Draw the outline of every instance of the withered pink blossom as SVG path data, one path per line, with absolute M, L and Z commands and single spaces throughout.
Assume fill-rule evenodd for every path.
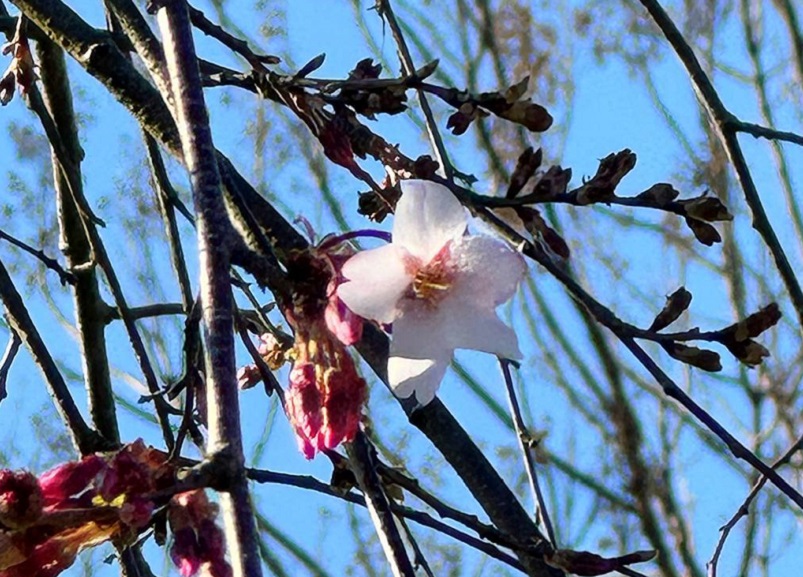
M 401 182 L 402 196 L 396 207 L 391 244 L 358 253 L 345 263 L 341 272 L 348 281 L 339 286 L 338 295 L 353 312 L 382 324 L 392 324 L 392 331 L 388 373 L 390 384 L 397 396 L 404 398 L 414 395 L 423 406 L 432 401 L 455 349 L 473 349 L 512 359 L 522 358 L 515 333 L 498 318 L 496 308 L 513 296 L 527 268 L 521 255 L 499 240 L 484 236 L 467 236 L 467 213 L 447 187 L 428 181 L 406 180 Z
M 40 475 L 39 479 L 44 497 L 44 505 L 51 508 L 76 505 L 66 500 L 83 492 L 101 471 L 107 467 L 106 461 L 98 455 L 89 455 L 76 462 L 69 462 L 61 464 Z
M 167 488 L 175 481 L 175 465 L 169 462 L 167 453 L 147 447 L 141 440 L 125 446 L 113 453 L 92 455 L 75 462 L 64 463 L 42 474 L 39 479 L 26 472 L 0 471 L 0 577 L 54 577 L 72 565 L 80 551 L 109 540 L 122 544 L 133 542 L 144 527 L 150 525 L 157 505 L 153 499 L 154 493 Z M 223 571 L 213 575 L 226 576 Z
M 168 520 L 174 536 L 174 541 L 170 551 L 171 558 L 178 568 L 182 577 L 231 577 L 232 569 L 225 559 L 225 543 L 222 530 L 216 525 L 217 508 L 208 498 L 203 490 L 199 489 L 175 495 L 168 509 Z
M 362 409 L 366 396 L 366 383 L 358 374 L 352 358 L 343 344 L 330 333 L 320 318 L 296 329 L 295 362 L 290 374 L 290 385 L 286 397 L 286 410 L 296 433 L 300 450 L 310 460 L 317 451 L 336 448 L 339 444 L 353 439 L 359 427 Z

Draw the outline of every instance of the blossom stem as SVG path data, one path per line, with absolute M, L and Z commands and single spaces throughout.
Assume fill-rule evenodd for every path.
M 387 242 L 391 242 L 392 238 L 390 233 L 373 229 L 362 229 L 358 230 L 350 231 L 340 235 L 334 236 L 327 239 L 318 247 L 321 250 L 326 250 L 355 238 L 369 237 L 381 239 Z
M 532 439 L 525 427 L 517 398 L 510 369 L 511 361 L 498 357 L 499 362 L 507 391 L 512 417 L 522 453 L 524 457 L 524 462 L 535 504 L 536 521 L 543 525 L 549 540 L 553 547 L 557 547 L 556 541 L 552 524 L 548 514 L 536 471 L 536 465 L 530 445 Z

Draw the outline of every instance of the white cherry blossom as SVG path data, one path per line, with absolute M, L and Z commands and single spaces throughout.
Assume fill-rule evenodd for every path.
M 512 297 L 526 270 L 526 266 L 521 255 L 499 240 L 485 236 L 470 236 L 466 234 L 468 215 L 459 202 L 446 187 L 429 181 L 407 180 L 401 182 L 402 196 L 396 207 L 391 244 L 358 253 L 345 262 L 341 273 L 348 281 L 339 286 L 338 295 L 349 308 L 359 315 L 383 324 L 393 324 L 387 377 L 395 394 L 403 399 L 414 394 L 420 404 L 425 405 L 433 399 L 455 349 L 473 349 L 512 359 L 521 358 L 516 335 L 496 314 L 496 308 Z

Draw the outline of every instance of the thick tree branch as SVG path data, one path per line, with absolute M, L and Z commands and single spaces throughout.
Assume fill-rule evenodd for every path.
M 104 304 L 100 294 L 95 266 L 85 266 L 93 261 L 93 250 L 79 210 L 71 192 L 68 177 L 54 152 L 52 160 L 57 197 L 61 243 L 67 261 L 77 278 L 73 293 L 76 321 L 80 341 L 85 383 L 89 401 L 89 409 L 93 421 L 99 432 L 113 444 L 117 444 L 120 440 L 106 348 L 105 323 L 103 318 Z M 73 192 L 81 196 L 82 179 L 80 175 L 80 163 L 83 157 L 83 151 L 79 142 L 63 50 L 45 37 L 36 44 L 44 97 L 51 117 L 61 138 L 61 142 L 77 175 L 73 181 L 79 189 Z
M 165 44 L 165 54 L 185 164 L 189 172 L 197 218 L 197 228 L 201 275 L 201 291 L 206 347 L 206 387 L 209 436 L 206 457 L 227 467 L 229 476 L 221 494 L 227 541 L 234 573 L 237 577 L 260 577 L 262 573 L 258 551 L 256 526 L 245 475 L 234 345 L 234 304 L 229 277 L 230 255 L 233 231 L 225 211 L 216 159 L 200 78 L 186 2 L 182 0 L 173 0 L 158 8 L 157 17 Z

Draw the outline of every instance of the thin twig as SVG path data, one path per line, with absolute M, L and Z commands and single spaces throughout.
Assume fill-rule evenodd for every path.
M 510 368 L 510 361 L 499 357 L 499 362 L 506 388 L 515 430 L 524 459 L 525 468 L 529 481 L 535 508 L 536 521 L 543 525 L 550 543 L 553 547 L 557 547 L 554 531 L 542 492 L 539 483 L 536 470 L 536 465 L 530 445 L 532 440 L 525 426 L 517 398 Z
M 10 331 L 10 338 L 0 363 L 0 402 L 7 397 L 7 378 L 15 357 L 22 343 L 20 338 L 16 331 L 12 328 Z
M 713 554 L 710 560 L 706 565 L 707 567 L 708 577 L 716 577 L 718 562 L 726 541 L 730 533 L 740 519 L 748 514 L 750 506 L 768 480 L 767 475 L 762 475 L 760 479 L 754 485 L 749 493 L 736 512 L 727 523 L 720 528 L 721 535 L 717 543 Z M 803 435 L 771 466 L 772 470 L 775 470 L 789 462 L 793 456 L 803 448 Z
M 193 25 L 207 35 L 214 38 L 224 45 L 245 58 L 251 66 L 257 69 L 262 69 L 262 64 L 276 64 L 280 62 L 279 57 L 268 55 L 260 55 L 253 52 L 245 41 L 235 37 L 227 32 L 220 26 L 210 21 L 202 11 L 188 5 L 189 12 L 191 21 Z
M 428 577 L 435 577 L 417 540 L 404 519 L 401 515 L 396 514 L 396 519 L 397 523 L 404 531 L 408 541 L 411 545 L 414 551 L 414 561 L 415 569 L 422 568 Z
M 391 502 L 393 511 L 404 517 L 454 538 L 520 571 L 524 572 L 522 565 L 513 557 L 487 542 L 472 536 L 440 521 L 423 512 L 414 510 Z M 344 500 L 361 506 L 366 507 L 364 498 L 351 492 L 343 494 L 334 490 L 329 484 L 318 480 L 313 477 L 274 472 L 261 469 L 247 469 L 249 478 L 259 483 L 272 483 L 290 486 L 310 490 Z
M 746 122 L 733 118 L 728 121 L 726 125 L 729 129 L 739 132 L 750 134 L 757 138 L 763 138 L 776 141 L 784 141 L 803 146 L 803 136 L 792 132 L 782 131 L 752 123 Z
M 183 443 L 190 428 L 193 424 L 193 414 L 195 407 L 194 399 L 195 395 L 196 387 L 188 385 L 185 389 L 184 405 L 181 424 L 178 431 L 175 444 L 169 456 L 169 461 L 174 461 L 181 456 Z
M 423 90 L 416 88 L 421 108 L 425 118 L 428 135 L 440 166 L 447 180 L 454 180 L 454 169 L 450 161 L 431 108 Z M 386 20 L 397 45 L 403 73 L 409 76 L 414 74 L 416 70 L 413 60 L 402 31 L 393 11 L 389 0 L 376 0 L 376 8 L 379 14 Z
M 132 320 L 139 320 L 163 316 L 173 316 L 186 314 L 183 304 L 179 303 L 154 303 L 152 304 L 128 308 L 128 314 Z M 122 318 L 119 308 L 111 306 L 106 307 L 103 321 L 107 324 Z
M 395 469 L 380 463 L 379 471 L 385 481 L 399 486 L 409 492 L 435 511 L 442 518 L 454 520 L 477 533 L 480 537 L 503 547 L 514 549 L 523 549 L 522 541 L 516 537 L 501 531 L 494 526 L 480 521 L 477 516 L 463 512 L 445 503 L 421 487 L 417 479 L 410 477 Z
M 142 135 L 145 142 L 147 154 L 153 179 L 157 202 L 170 248 L 171 262 L 179 284 L 184 312 L 188 314 L 194 303 L 193 293 L 182 245 L 174 208 L 178 208 L 189 221 L 194 224 L 194 218 L 180 200 L 170 180 L 156 140 L 149 134 L 143 130 Z
M 66 270 L 54 259 L 49 257 L 40 249 L 36 249 L 0 229 L 0 238 L 30 254 L 42 262 L 46 268 L 52 270 L 58 274 L 62 285 L 70 284 L 73 285 L 77 282 L 75 276 L 72 272 Z

